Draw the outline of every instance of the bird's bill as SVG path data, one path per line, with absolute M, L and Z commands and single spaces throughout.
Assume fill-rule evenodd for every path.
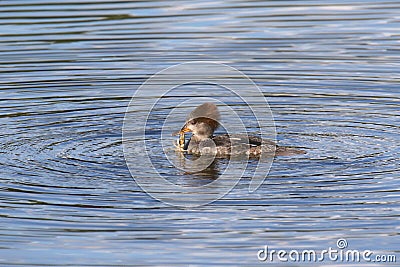
M 191 132 L 191 131 L 186 125 L 186 124 L 180 129 L 182 130 L 177 131 L 172 134 L 172 135 L 176 136 L 174 135 L 181 135 L 187 132 Z

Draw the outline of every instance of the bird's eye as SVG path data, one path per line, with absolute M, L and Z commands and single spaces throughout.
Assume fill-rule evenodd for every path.
M 195 123 L 195 121 L 193 120 L 189 122 L 189 124 L 194 125 Z

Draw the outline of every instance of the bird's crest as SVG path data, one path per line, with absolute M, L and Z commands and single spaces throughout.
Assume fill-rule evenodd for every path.
M 192 121 L 203 121 L 207 123 L 214 131 L 219 125 L 220 114 L 216 105 L 212 103 L 205 103 L 199 106 L 190 113 L 187 119 L 187 122 Z

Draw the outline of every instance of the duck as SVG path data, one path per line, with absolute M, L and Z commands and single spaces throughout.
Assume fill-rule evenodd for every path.
M 274 141 L 263 139 L 258 136 L 243 134 L 228 134 L 214 135 L 215 130 L 220 126 L 220 114 L 216 104 L 207 102 L 200 105 L 189 114 L 182 128 L 178 131 L 171 134 L 174 135 L 179 135 L 178 143 L 176 146 L 179 151 L 196 156 L 207 155 L 213 155 L 218 158 L 225 158 L 246 156 L 247 157 L 273 156 L 285 156 L 301 154 L 305 154 L 305 151 L 293 148 L 278 146 Z M 193 133 L 185 144 L 185 134 L 190 132 Z

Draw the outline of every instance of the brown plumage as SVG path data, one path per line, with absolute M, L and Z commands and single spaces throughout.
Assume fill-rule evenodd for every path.
M 204 103 L 191 112 L 188 117 L 184 126 L 177 132 L 174 134 L 180 134 L 180 141 L 186 132 L 192 132 L 192 136 L 181 150 L 186 151 L 190 154 L 198 155 L 205 154 L 215 154 L 216 157 L 231 157 L 242 156 L 257 157 L 261 155 L 287 155 L 304 154 L 304 151 L 295 149 L 277 146 L 273 141 L 263 139 L 256 136 L 249 136 L 246 134 L 226 134 L 215 136 L 213 136 L 214 131 L 218 128 L 219 124 L 220 114 L 216 105 L 212 103 Z

